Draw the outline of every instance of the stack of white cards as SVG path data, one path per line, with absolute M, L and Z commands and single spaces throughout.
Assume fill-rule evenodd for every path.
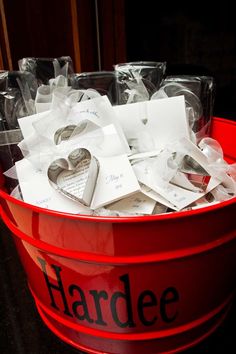
M 25 157 L 16 163 L 16 170 L 22 195 L 25 202 L 41 207 L 62 212 L 78 214 L 111 215 L 123 216 L 146 215 L 182 210 L 189 208 L 209 205 L 209 202 L 219 202 L 215 196 L 220 194 L 219 186 L 224 189 L 224 195 L 228 194 L 229 198 L 236 193 L 236 182 L 228 172 L 228 166 L 221 156 L 217 166 L 191 141 L 191 136 L 186 117 L 184 96 L 134 103 L 113 107 L 106 96 L 101 96 L 68 106 L 61 102 L 55 109 L 19 119 L 19 123 L 24 139 L 19 145 Z

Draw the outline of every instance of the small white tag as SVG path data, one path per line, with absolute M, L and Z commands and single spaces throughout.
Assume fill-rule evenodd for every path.
M 106 158 L 98 158 L 100 167 L 95 190 L 91 206 L 92 209 L 97 209 L 105 205 L 110 204 L 115 201 L 128 196 L 140 190 L 139 184 L 128 159 L 126 155 L 117 156 Z

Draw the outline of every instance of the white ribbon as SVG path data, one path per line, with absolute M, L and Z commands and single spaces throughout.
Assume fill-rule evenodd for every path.
M 54 73 L 55 78 L 59 76 L 62 76 L 66 78 L 68 77 L 68 74 L 69 62 L 66 62 L 64 66 L 61 67 L 59 62 L 57 58 L 56 57 L 53 61 Z

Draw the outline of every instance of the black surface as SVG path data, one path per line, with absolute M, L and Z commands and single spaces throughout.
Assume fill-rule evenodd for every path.
M 0 354 L 58 354 L 62 353 L 73 354 L 82 354 L 82 352 L 74 349 L 57 338 L 44 324 L 40 318 L 35 307 L 32 297 L 27 287 L 26 278 L 16 252 L 13 240 L 9 232 L 0 220 Z M 235 301 L 224 323 L 205 341 L 193 348 L 184 352 L 186 354 L 231 354 L 236 353 L 236 301 Z M 122 352 L 118 354 L 126 354 Z
M 200 0 L 192 2 L 188 0 L 174 1 L 161 1 L 151 0 L 144 2 L 142 6 L 137 6 L 136 1 L 125 1 L 125 6 L 127 61 L 167 61 L 167 75 L 202 75 L 213 76 L 216 81 L 216 95 L 214 115 L 231 119 L 236 119 L 236 107 L 235 103 L 236 91 L 236 35 L 234 2 L 230 0 L 226 0 L 222 3 Z

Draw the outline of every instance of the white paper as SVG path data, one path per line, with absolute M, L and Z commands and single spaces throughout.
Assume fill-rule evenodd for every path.
M 26 158 L 16 162 L 16 167 L 18 178 L 20 185 L 23 198 L 25 202 L 36 206 L 57 211 L 62 212 L 77 214 L 91 214 L 91 210 L 90 210 L 79 203 L 72 200 L 66 197 L 59 193 L 50 186 L 47 175 L 36 169 L 34 167 Z
M 148 215 L 152 214 L 156 204 L 156 201 L 152 199 L 146 195 L 140 192 L 138 192 L 131 196 L 120 200 L 119 201 L 107 206 L 107 209 L 122 212 L 128 214 L 144 214 Z
M 89 150 L 93 156 L 106 157 L 125 154 L 125 149 L 121 141 L 113 124 L 97 129 L 86 134 L 75 136 L 68 140 L 62 141 L 60 144 L 56 145 L 47 139 L 43 139 L 39 136 L 32 135 L 23 140 L 20 144 L 20 148 L 28 152 L 27 157 L 36 168 L 46 171 L 49 166 L 55 159 L 62 158 L 67 158 L 72 151 L 78 148 L 85 148 Z M 23 156 L 26 156 L 25 152 Z
M 174 210 L 178 211 L 178 208 L 172 204 L 166 199 L 156 192 L 149 187 L 145 185 L 142 184 L 141 187 L 141 192 L 146 195 L 148 196 L 157 202 L 164 205 L 169 208 Z
M 32 124 L 37 121 L 45 117 L 50 114 L 50 111 L 45 111 L 47 112 L 43 112 L 24 117 L 18 119 L 18 121 L 23 137 L 26 138 L 30 136 L 35 133 L 35 131 Z
M 113 124 L 111 124 L 102 128 L 103 138 L 101 142 L 96 144 L 96 150 L 92 145 L 91 148 L 91 152 L 92 152 L 94 156 L 101 157 L 109 157 L 126 154 L 127 150 L 120 138 L 120 135 L 118 135 L 117 130 Z M 95 134 L 95 130 L 94 133 L 90 133 L 91 135 Z
M 97 209 L 105 205 L 110 204 L 120 199 L 128 196 L 139 191 L 140 187 L 129 161 L 126 155 L 117 156 L 106 158 L 98 158 L 100 166 L 97 181 L 91 206 L 92 209 Z
M 184 96 L 178 96 L 164 99 L 147 101 L 123 105 L 115 106 L 113 108 L 126 136 L 128 140 L 136 138 L 140 135 L 140 132 L 144 131 L 149 134 L 150 138 L 154 143 L 154 149 L 158 150 L 162 149 L 173 141 L 180 139 L 184 137 L 189 138 L 189 130 L 186 116 Z
M 141 173 L 141 170 L 134 165 L 133 168 L 135 172 L 137 179 L 138 177 L 139 182 L 147 186 L 174 206 L 177 210 L 181 210 L 206 194 L 218 185 L 220 182 L 211 178 L 211 179 L 207 187 L 206 191 L 201 193 L 197 192 L 193 192 L 174 185 L 170 183 L 166 184 L 166 186 L 162 188 L 151 179 L 149 177 L 149 171 L 147 167 L 144 172 L 145 173 Z M 161 200 L 157 200 L 160 202 L 161 204 Z M 150 197 L 152 195 L 148 194 Z M 166 203 L 162 203 L 166 205 Z
M 187 190 L 171 184 L 169 184 L 166 190 L 161 190 L 158 188 L 156 188 L 156 191 L 160 193 L 161 195 L 167 199 L 180 210 L 196 201 L 197 200 L 202 197 L 214 188 L 219 184 L 219 181 L 217 181 L 212 178 L 209 183 L 205 192 L 200 193 Z
M 122 129 L 118 120 L 117 119 L 112 106 L 107 96 L 100 96 L 100 97 L 93 99 L 80 102 L 74 105 L 70 111 L 68 115 L 67 120 L 73 122 L 77 122 L 81 120 L 87 119 L 100 126 L 103 127 L 110 124 L 114 124 L 115 127 L 123 145 L 125 149 L 126 153 L 131 153 L 126 139 Z
M 120 138 L 114 125 L 111 124 L 93 131 L 92 131 L 80 136 L 75 136 L 69 140 L 63 142 L 55 147 L 64 155 L 68 153 L 77 148 L 82 147 L 88 149 L 91 153 L 93 155 L 97 157 L 110 157 L 118 155 L 122 155 L 126 153 L 124 146 L 121 142 Z
M 60 128 L 66 127 L 71 124 L 76 125 L 80 124 L 82 121 L 87 120 L 94 124 L 94 131 L 96 127 L 104 127 L 113 124 L 120 140 L 120 144 L 123 148 L 122 151 L 129 154 L 130 150 L 122 129 L 115 115 L 111 105 L 107 97 L 105 95 L 97 98 L 81 102 L 74 105 L 71 109 L 65 106 L 61 106 L 56 110 L 49 111 L 25 117 L 18 120 L 24 138 L 28 139 L 32 136 L 31 140 L 36 138 L 38 131 L 38 136 L 43 136 L 53 142 L 55 134 Z M 85 134 L 89 133 L 88 128 L 80 134 L 81 138 Z M 110 148 L 114 150 L 111 144 Z
M 85 207 L 83 205 L 68 198 L 57 191 L 50 185 L 47 175 L 36 169 L 34 167 L 26 158 L 16 162 L 17 174 L 21 188 L 24 201 L 37 206 L 63 212 L 74 213 L 87 214 L 91 212 Z M 91 209 L 96 209 L 130 195 L 140 190 L 139 184 L 134 174 L 126 155 L 123 155 L 110 158 L 99 158 L 100 167 L 98 176 L 91 205 Z

